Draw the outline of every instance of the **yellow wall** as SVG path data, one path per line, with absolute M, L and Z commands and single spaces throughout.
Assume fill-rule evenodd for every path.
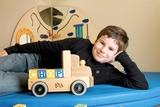
M 61 5 L 70 6 L 76 8 L 87 16 L 93 23 L 97 29 L 97 30 L 101 30 L 104 27 L 108 25 L 116 25 L 120 26 L 126 30 L 130 39 L 130 43 L 129 47 L 127 51 L 132 58 L 137 64 L 142 71 L 160 71 L 160 47 L 159 49 L 160 43 L 160 35 L 159 37 L 160 31 L 160 0 L 52 0 L 52 4 L 57 5 Z M 49 0 L 1 0 L 0 3 L 0 39 L 0 50 L 10 45 L 11 36 L 12 36 L 14 29 L 19 20 L 25 12 L 34 7 L 40 5 L 51 5 L 51 1 Z M 117 63 L 115 63 L 115 67 L 116 66 L 121 70 L 123 70 L 121 66 Z

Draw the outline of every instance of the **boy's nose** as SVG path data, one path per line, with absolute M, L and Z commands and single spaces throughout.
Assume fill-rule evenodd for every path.
M 101 50 L 102 53 L 106 53 L 107 52 L 107 48 L 106 47 L 102 47 Z

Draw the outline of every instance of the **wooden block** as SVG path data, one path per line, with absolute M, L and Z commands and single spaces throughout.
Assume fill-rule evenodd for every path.
M 62 69 L 55 69 L 55 78 L 64 78 L 64 70 Z
M 80 59 L 78 55 L 76 55 L 72 54 L 71 57 L 71 66 L 74 67 L 79 67 L 79 63 Z
M 17 104 L 12 107 L 26 107 L 26 105 L 24 104 Z
M 38 69 L 38 78 L 46 78 L 46 69 Z
M 55 69 L 46 69 L 47 74 L 46 72 L 47 75 L 47 78 L 55 78 Z
M 94 86 L 94 77 L 92 76 L 90 76 L 90 87 Z
M 73 107 L 87 107 L 87 104 L 78 104 Z
M 64 70 L 64 77 L 71 77 L 71 55 L 70 51 L 66 50 L 64 51 L 62 51 L 62 67 Z
M 36 78 L 34 79 L 38 78 L 37 70 L 39 69 L 30 69 L 29 72 L 29 78 Z
M 71 68 L 72 72 L 70 73 L 72 73 L 72 77 L 76 77 L 87 76 L 92 76 L 91 68 L 86 66 L 81 66 L 83 67 L 73 67 Z

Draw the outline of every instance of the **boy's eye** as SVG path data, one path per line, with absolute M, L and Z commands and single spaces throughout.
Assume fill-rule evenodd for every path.
M 104 45 L 104 42 L 102 41 L 99 42 L 103 45 Z
M 101 44 L 104 44 L 102 41 Z
M 114 51 L 114 49 L 113 48 L 109 48 L 109 50 Z

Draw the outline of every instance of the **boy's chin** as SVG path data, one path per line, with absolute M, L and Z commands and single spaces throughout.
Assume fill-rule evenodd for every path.
M 102 64 L 105 63 L 109 63 L 111 61 L 105 61 L 101 59 L 97 58 L 95 58 L 96 61 Z

